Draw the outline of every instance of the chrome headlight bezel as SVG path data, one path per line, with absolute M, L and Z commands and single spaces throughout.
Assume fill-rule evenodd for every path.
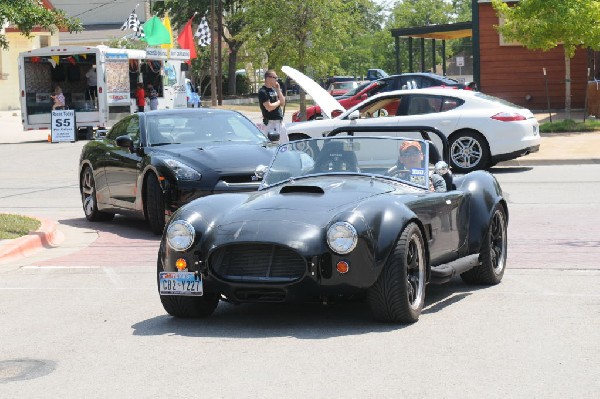
M 350 253 L 356 247 L 358 239 L 358 235 L 354 226 L 350 222 L 338 222 L 334 223 L 328 228 L 326 236 L 327 238 L 327 243 L 330 249 L 338 254 L 343 255 Z
M 169 224 L 166 234 L 167 243 L 173 250 L 178 251 L 185 251 L 190 248 L 193 244 L 195 239 L 195 230 L 193 226 L 188 222 L 184 220 L 176 220 Z

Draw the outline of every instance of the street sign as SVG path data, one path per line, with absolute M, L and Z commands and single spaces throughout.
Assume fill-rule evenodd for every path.
M 457 56 L 456 59 L 456 66 L 462 67 L 463 65 L 464 67 L 464 57 L 460 56 Z
M 51 116 L 51 142 L 74 142 L 76 139 L 76 131 L 75 110 L 53 110 Z

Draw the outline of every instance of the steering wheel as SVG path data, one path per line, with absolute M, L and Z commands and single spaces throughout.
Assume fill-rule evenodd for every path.
M 374 112 L 373 116 L 376 117 L 383 117 L 388 116 L 388 113 L 386 109 L 385 108 L 381 108 Z

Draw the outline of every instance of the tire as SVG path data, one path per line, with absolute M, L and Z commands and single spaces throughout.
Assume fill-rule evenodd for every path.
M 162 190 L 157 178 L 153 174 L 148 176 L 146 180 L 145 211 L 148 222 L 152 232 L 157 235 L 161 235 L 164 229 L 165 223 L 165 211 L 164 200 Z
M 505 270 L 507 255 L 507 225 L 505 213 L 501 205 L 497 205 L 492 215 L 489 226 L 481 246 L 479 257 L 479 265 L 461 274 L 461 278 L 465 283 L 479 285 L 495 285 L 501 282 Z
M 85 167 L 80 178 L 80 191 L 82 198 L 83 209 L 87 220 L 92 222 L 101 221 L 111 221 L 114 217 L 114 213 L 99 211 L 97 204 L 96 191 L 95 182 L 92 169 L 89 167 Z
M 299 145 L 296 146 L 296 150 L 302 151 L 308 154 L 311 158 L 316 159 L 317 156 L 319 152 L 319 148 L 317 146 L 314 142 L 310 142 L 308 146 L 304 145 L 301 146 Z M 289 137 L 290 142 L 310 138 L 310 137 L 303 134 L 291 134 Z
M 160 295 L 160 299 L 164 309 L 171 316 L 179 318 L 206 318 L 213 314 L 220 300 L 220 294 L 206 292 L 201 296 L 190 296 Z M 158 285 L 159 274 L 163 269 L 159 260 L 157 264 L 157 283 Z
M 426 263 L 425 247 L 421 232 L 416 223 L 409 223 L 401 234 L 380 275 L 376 282 L 367 292 L 367 301 L 375 318 L 380 321 L 394 323 L 412 323 L 417 321 L 423 308 L 425 295 Z
M 450 160 L 453 172 L 468 173 L 475 170 L 482 170 L 488 168 L 491 158 L 488 144 L 486 140 L 480 133 L 474 131 L 467 130 L 460 131 L 452 135 L 449 141 L 450 149 Z

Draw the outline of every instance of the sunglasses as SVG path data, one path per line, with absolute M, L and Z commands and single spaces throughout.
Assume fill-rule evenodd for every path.
M 278 79 L 278 77 L 276 76 L 270 75 L 266 76 L 270 78 Z
M 401 153 L 403 157 L 404 156 L 414 156 L 419 155 L 422 153 L 417 150 L 410 150 L 408 151 L 404 151 Z

